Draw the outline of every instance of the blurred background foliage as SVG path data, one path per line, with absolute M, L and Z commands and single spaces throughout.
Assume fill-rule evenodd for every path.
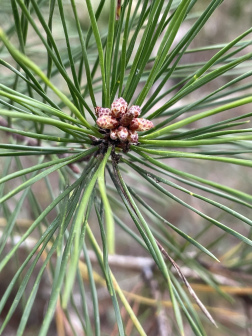
M 240 242 L 171 199 L 166 199 L 152 187 L 146 185 L 138 175 L 132 173 L 125 168 L 124 178 L 130 186 L 142 193 L 140 196 L 164 218 L 208 248 L 222 262 L 219 264 L 200 252 L 172 230 L 160 226 L 153 229 L 159 239 L 165 238 L 172 257 L 179 262 L 188 280 L 217 322 L 219 329 L 214 328 L 199 311 L 207 336 L 244 335 L 251 335 L 251 303 L 252 286 L 251 262 L 252 260 L 251 247 Z M 135 241 L 117 225 L 116 230 L 116 254 L 118 258 L 111 259 L 111 268 L 148 335 L 180 335 L 175 326 L 171 327 L 173 318 L 170 299 L 160 274 L 153 266 L 146 250 Z M 230 41 L 250 27 L 252 22 L 252 8 L 250 0 L 229 0 L 223 2 L 193 41 L 189 49 L 193 50 L 199 47 L 216 45 L 216 49 L 211 48 L 198 52 L 190 52 L 184 55 L 176 72 L 167 82 L 164 90 L 180 82 L 186 72 L 191 73 L 186 64 L 202 64 L 211 58 L 218 49 L 218 45 Z M 251 194 L 252 188 L 250 168 L 233 165 L 226 165 L 213 161 L 193 161 L 168 158 L 169 166 L 214 181 Z M 54 197 L 64 190 L 60 174 L 55 172 L 48 177 L 34 184 L 31 188 L 31 193 L 37 196 L 35 204 L 31 202 L 30 195 L 24 202 L 18 216 L 15 235 L 11 236 L 5 254 L 18 237 L 29 227 L 36 216 L 51 203 Z M 78 315 L 82 300 L 78 287 L 73 292 L 72 305 L 68 312 L 69 316 L 66 316 L 58 305 L 55 317 L 47 335 L 85 335 Z M 112 305 L 101 276 L 101 272 L 94 255 L 90 251 L 90 258 L 97 273 L 94 277 L 97 287 L 102 335 L 114 336 L 118 334 Z M 236 218 L 198 199 L 173 189 L 174 195 L 211 217 L 221 221 L 247 237 L 251 237 L 251 229 Z M 28 322 L 24 335 L 37 335 L 39 328 L 43 321 L 43 315 L 48 303 L 51 283 L 50 270 L 51 265 L 41 281 L 33 310 Z M 215 90 L 236 76 L 237 71 L 246 72 L 251 64 L 243 63 L 244 69 L 234 69 L 192 93 L 174 105 L 174 110 L 192 102 Z M 3 295 L 18 266 L 23 261 L 34 242 L 42 232 L 38 231 L 20 248 L 16 258 L 16 262 L 10 263 L 0 275 L 0 297 Z M 43 71 L 47 71 L 47 52 L 33 29 L 29 29 L 26 46 L 26 55 L 39 65 Z M 22 315 L 25 302 L 46 255 L 37 264 L 35 271 L 15 312 L 2 335 L 15 335 Z M 65 16 L 74 57 L 79 62 L 81 50 L 75 25 L 75 21 L 68 1 L 64 1 Z M 197 128 L 251 112 L 251 106 L 245 105 L 236 109 L 212 116 L 206 120 L 199 120 L 190 126 Z M 53 23 L 53 34 L 63 60 L 68 58 L 66 44 L 59 15 L 56 8 Z M 0 20 L 2 28 L 6 31 L 15 22 L 11 12 L 11 2 L 1 0 L 0 5 Z M 197 14 L 205 8 L 210 1 L 198 1 L 186 21 L 182 24 L 175 41 L 179 40 L 189 28 Z M 94 315 L 92 303 L 92 291 L 86 269 L 80 267 L 85 282 L 86 300 L 92 325 L 94 324 Z M 138 232 L 130 217 L 115 200 L 111 200 L 114 214 L 124 221 L 131 230 Z M 18 197 L 13 199 L 1 210 L 0 227 L 4 228 L 8 217 L 16 208 L 19 201 Z M 86 31 L 90 25 L 88 11 L 83 9 L 83 1 L 76 1 L 82 30 Z M 9 172 L 34 165 L 38 160 L 32 156 L 20 157 L 20 168 L 16 161 L 11 163 Z M 98 23 L 101 34 L 106 34 L 110 8 L 107 0 Z M 7 86 L 12 87 L 14 77 L 8 69 L 1 67 L 0 80 Z M 126 335 L 139 335 L 134 329 L 131 320 L 122 308 L 121 313 L 126 327 Z M 95 218 L 95 213 L 91 213 L 89 221 L 98 242 L 102 244 L 99 227 Z M 232 202 L 232 209 L 241 213 L 251 219 L 251 209 Z M 15 289 L 1 313 L 0 322 L 4 320 L 15 296 Z M 59 80 L 60 76 L 54 75 L 51 81 L 62 91 L 67 90 L 65 81 Z M 89 51 L 90 64 L 95 62 L 97 53 L 96 44 L 92 41 Z M 4 192 L 11 190 L 21 182 L 21 178 L 8 182 Z M 0 143 L 8 143 L 12 137 L 0 130 Z M 151 112 L 163 105 L 172 94 L 170 93 L 157 103 L 150 111 Z M 93 85 L 97 101 L 101 102 L 100 83 Z M 2 177 L 6 168 L 6 158 L 0 158 L 0 170 Z M 55 208 L 47 217 L 47 225 L 54 219 L 57 213 Z M 215 200 L 230 207 L 230 201 L 215 196 Z M 194 334 L 189 325 L 185 324 L 185 335 L 189 336 Z M 141 261 L 146 267 L 135 265 L 136 257 L 145 257 Z M 41 13 L 48 18 L 49 6 L 44 5 Z M 69 181 L 72 182 L 76 179 L 74 173 L 68 168 Z M 46 129 L 53 135 L 59 136 L 53 127 L 47 125 Z M 47 94 L 54 101 L 59 100 L 52 91 L 48 90 Z M 20 129 L 27 129 L 29 122 L 23 121 L 19 125 Z M 251 159 L 251 152 L 240 154 L 241 158 Z M 11 38 L 14 44 L 19 44 L 14 30 Z M 1 58 L 6 60 L 6 49 L 1 48 Z M 224 152 L 233 147 L 225 144 L 220 148 Z M 21 90 L 24 83 L 19 81 L 16 87 Z M 198 262 L 197 272 L 194 269 L 193 260 Z M 141 82 L 135 94 L 136 97 L 141 90 Z M 91 2 L 96 7 L 100 1 L 95 0 Z M 14 60 L 8 59 L 9 63 L 16 67 Z M 246 95 L 252 94 L 252 89 L 248 88 Z M 86 100 L 91 106 L 91 101 L 87 95 Z M 164 329 L 163 334 L 159 329 L 161 324 Z M 156 90 L 155 84 L 149 94 Z M 192 185 L 190 191 L 197 192 Z M 203 197 L 208 192 L 201 191 Z M 147 208 L 141 207 L 144 214 Z M 108 189 L 112 187 L 109 179 Z M 150 220 L 155 217 L 148 214 Z M 251 81 L 249 77 L 244 83 Z M 167 191 L 172 188 L 166 186 Z M 180 185 L 185 186 L 181 180 Z M 215 150 L 220 150 L 218 145 Z M 248 49 L 252 50 L 251 44 Z

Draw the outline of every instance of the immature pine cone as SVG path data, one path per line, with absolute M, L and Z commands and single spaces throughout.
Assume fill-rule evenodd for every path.
M 131 122 L 129 128 L 133 131 L 146 131 L 154 127 L 153 123 L 149 120 L 144 118 L 134 118 Z
M 138 142 L 138 136 L 137 131 L 145 131 L 150 129 L 154 126 L 152 122 L 144 118 L 137 118 L 141 114 L 141 110 L 139 106 L 133 105 L 128 110 L 128 104 L 124 99 L 120 97 L 112 103 L 111 108 L 96 107 L 95 112 L 98 118 L 97 118 L 96 122 L 99 127 L 104 129 L 111 130 L 109 135 L 112 140 L 116 140 L 118 139 L 122 142 L 127 142 L 135 144 L 139 143 Z
M 120 120 L 120 124 L 123 126 L 128 126 L 130 124 L 134 117 L 134 111 L 132 111 L 129 109 L 121 118 Z
M 129 142 L 135 144 L 139 143 L 138 142 L 138 133 L 135 131 L 133 131 L 129 130 L 128 139 Z
M 97 116 L 100 117 L 104 115 L 110 115 L 111 117 L 111 113 L 112 114 L 110 109 L 108 108 L 96 107 L 95 110 Z
M 118 118 L 122 117 L 123 114 L 126 113 L 128 105 L 126 101 L 122 98 L 120 97 L 112 103 L 111 108 L 112 116 L 116 118 Z
M 110 137 L 113 141 L 114 140 L 118 139 L 117 133 L 117 129 L 111 129 L 110 132 Z
M 116 128 L 119 124 L 118 120 L 108 115 L 104 115 L 100 117 L 96 120 L 97 125 L 102 128 L 105 129 L 112 129 Z
M 141 113 L 141 110 L 139 106 L 133 105 L 129 108 L 128 112 L 130 112 L 134 114 L 134 118 L 138 118 Z
M 123 142 L 127 141 L 128 135 L 129 133 L 127 128 L 122 126 L 119 126 L 117 130 L 117 135 L 119 139 Z

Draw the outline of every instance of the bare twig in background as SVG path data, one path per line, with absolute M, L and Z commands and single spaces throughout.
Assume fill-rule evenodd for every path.
M 110 266 L 119 268 L 128 269 L 134 271 L 140 271 L 140 272 L 146 267 L 152 267 L 156 264 L 155 263 L 152 258 L 144 257 L 127 256 L 121 255 L 115 254 L 117 255 L 108 255 L 108 259 Z M 89 251 L 89 256 L 91 261 L 93 262 L 97 262 L 97 259 L 95 254 L 93 251 Z

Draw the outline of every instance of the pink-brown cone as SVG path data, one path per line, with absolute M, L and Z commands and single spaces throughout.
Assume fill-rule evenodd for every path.
M 122 115 L 126 113 L 128 105 L 126 101 L 121 97 L 117 99 L 111 104 L 111 109 L 112 115 L 113 117 L 118 118 L 122 117 Z
M 104 115 L 100 117 L 96 120 L 97 125 L 102 128 L 105 129 L 112 129 L 116 128 L 119 124 L 119 123 L 116 119 L 111 117 L 112 116 L 106 115 Z
M 114 140 L 118 139 L 117 133 L 117 129 L 111 129 L 110 132 L 110 137 L 113 141 Z
M 134 111 L 132 111 L 128 110 L 122 117 L 120 120 L 120 124 L 123 126 L 128 126 L 130 124 L 134 117 Z
M 117 130 L 117 135 L 120 140 L 120 141 L 124 142 L 127 141 L 128 136 L 128 132 L 129 133 L 127 128 L 122 126 L 119 126 Z
M 136 131 L 133 131 L 129 130 L 128 139 L 129 142 L 135 144 L 139 143 L 138 142 L 138 135 Z
M 153 123 L 151 121 L 144 118 L 134 118 L 131 122 L 129 128 L 133 131 L 146 131 L 154 127 Z
M 97 107 L 96 106 L 95 111 L 97 116 L 100 117 L 104 115 L 110 115 L 111 117 L 111 110 L 109 108 Z
M 135 105 L 134 105 L 130 107 L 128 111 L 128 112 L 132 112 L 134 114 L 134 118 L 136 118 L 141 114 L 141 110 L 139 106 Z

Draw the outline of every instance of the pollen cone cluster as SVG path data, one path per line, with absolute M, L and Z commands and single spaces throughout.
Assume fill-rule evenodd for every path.
M 123 98 L 119 98 L 112 103 L 111 108 L 96 107 L 95 111 L 97 116 L 98 117 L 96 121 L 97 125 L 101 128 L 110 130 L 110 138 L 113 140 L 119 140 L 122 142 L 127 142 L 135 144 L 138 143 L 138 136 L 137 131 L 145 131 L 150 129 L 154 126 L 152 122 L 146 119 L 137 117 L 141 114 L 141 110 L 139 106 L 134 105 L 129 108 L 127 102 Z

